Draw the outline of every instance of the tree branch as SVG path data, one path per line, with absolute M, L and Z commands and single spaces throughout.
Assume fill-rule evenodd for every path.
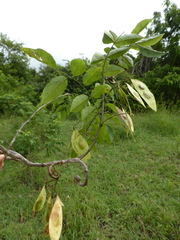
M 51 161 L 52 162 L 38 163 L 39 162 L 34 163 L 30 161 L 23 156 L 19 153 L 15 151 L 9 150 L 4 147 L 1 144 L 0 146 L 0 153 L 4 154 L 6 156 L 5 160 L 13 160 L 20 161 L 27 165 L 31 167 L 48 167 L 48 171 L 50 176 L 55 179 L 59 178 L 60 175 L 59 175 L 57 170 L 54 170 L 55 165 L 62 165 L 68 163 L 78 163 L 82 165 L 84 169 L 85 175 L 85 179 L 83 183 L 81 181 L 80 183 L 81 179 L 80 176 L 76 175 L 74 178 L 74 182 L 80 186 L 86 186 L 88 182 L 88 168 L 86 164 L 79 158 L 72 158 L 63 160 Z

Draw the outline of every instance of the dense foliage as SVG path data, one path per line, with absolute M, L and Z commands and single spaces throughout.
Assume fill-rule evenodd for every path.
M 154 12 L 153 20 L 150 27 L 147 30 L 147 36 L 154 34 L 164 34 L 161 42 L 159 42 L 153 46 L 156 50 L 160 51 L 164 51 L 167 53 L 160 58 L 156 59 L 151 59 L 141 55 L 141 54 L 137 57 L 135 66 L 134 71 L 148 86 L 153 92 L 156 98 L 157 102 L 164 105 L 168 107 L 176 106 L 180 105 L 180 56 L 180 10 L 176 4 L 172 3 L 168 0 L 164 0 L 164 9 L 163 13 L 158 12 Z

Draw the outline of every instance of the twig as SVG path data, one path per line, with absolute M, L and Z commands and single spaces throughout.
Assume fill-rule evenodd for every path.
M 53 161 L 49 162 L 41 163 L 38 162 L 34 163 L 30 161 L 23 156 L 19 153 L 15 151 L 9 150 L 4 147 L 1 144 L 0 147 L 0 153 L 6 154 L 4 155 L 6 156 L 5 160 L 11 160 L 20 161 L 27 165 L 31 167 L 48 167 L 48 171 L 50 176 L 53 178 L 59 178 L 59 175 L 53 173 L 55 172 L 51 169 L 56 165 L 62 165 L 68 163 L 78 163 L 82 165 L 84 169 L 85 175 L 85 180 L 83 183 L 79 181 L 82 179 L 77 175 L 74 178 L 74 182 L 80 186 L 86 186 L 88 182 L 88 168 L 86 164 L 79 158 L 73 158 L 62 160 Z

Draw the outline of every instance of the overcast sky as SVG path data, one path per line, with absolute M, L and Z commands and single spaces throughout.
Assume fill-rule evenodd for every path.
M 0 27 L 0 32 L 7 34 L 10 39 L 25 44 L 25 47 L 34 48 L 41 48 L 49 52 L 56 59 L 57 63 L 62 64 L 62 60 L 65 59 L 70 60 L 74 58 L 79 58 L 81 53 L 90 59 L 95 52 L 103 52 L 102 36 L 105 30 L 112 30 L 118 35 L 124 32 L 126 33 L 130 33 L 137 23 L 142 20 L 153 17 L 153 12 L 163 10 L 162 4 L 164 0 L 153 0 L 149 1 L 145 0 L 90 0 L 10 0 L 5 0 L 1 2 Z M 179 8 L 180 0 L 173 0 L 172 2 L 176 3 Z

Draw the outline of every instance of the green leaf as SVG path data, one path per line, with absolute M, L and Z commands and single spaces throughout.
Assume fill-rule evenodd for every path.
M 107 44 L 115 42 L 116 38 L 117 38 L 116 34 L 111 31 L 105 31 L 103 37 L 102 42 L 105 44 Z
M 152 19 L 145 19 L 141 21 L 140 21 L 132 31 L 131 33 L 134 34 L 139 34 L 142 30 L 146 28 L 146 27 L 149 23 L 150 21 L 151 23 Z
M 117 114 L 118 113 L 117 109 L 115 105 L 111 103 L 107 103 L 106 106 L 108 106 L 111 110 Z
M 94 112 L 96 109 L 96 108 L 92 106 L 88 106 L 84 108 L 81 113 L 81 120 L 84 121 L 85 119 L 89 119 L 89 118 L 93 117 L 94 113 Z
M 120 56 L 118 59 L 119 64 L 118 65 L 126 69 L 130 68 L 129 67 L 128 65 L 124 60 L 123 56 Z
M 151 58 L 156 57 L 160 57 L 166 54 L 166 53 L 154 50 L 152 48 L 148 47 L 146 48 L 138 45 L 139 51 L 145 56 Z
M 42 93 L 41 97 L 42 101 L 41 99 L 41 104 L 44 104 L 50 101 L 52 101 L 54 100 L 63 93 L 67 86 L 67 82 L 68 84 L 66 77 L 62 76 L 58 76 L 58 77 L 53 78 L 45 87 Z
M 92 89 L 92 97 L 95 98 L 99 98 L 102 94 L 107 93 L 111 90 L 111 87 L 107 84 L 103 84 L 105 85 L 96 85 L 94 89 L 93 91 Z
M 104 124 L 101 128 L 100 133 L 98 137 L 97 142 L 102 144 L 106 141 L 107 131 L 107 126 L 105 125 Z
M 76 130 L 74 130 L 72 134 L 71 141 L 72 147 L 75 152 L 76 152 L 77 156 L 80 156 L 87 152 L 87 151 L 89 148 L 87 141 L 86 141 L 80 133 Z M 85 162 L 91 158 L 91 156 L 90 151 L 82 160 Z
M 33 206 L 33 214 L 36 212 L 41 211 L 44 205 L 46 198 L 46 190 L 44 185 L 43 187 L 40 192 L 40 193 Z
M 106 48 L 104 48 L 105 53 L 107 54 L 113 49 L 109 47 L 108 47 Z
M 109 32 L 111 35 L 114 41 L 116 41 L 116 40 L 118 37 L 113 31 L 109 30 Z
M 127 95 L 120 86 L 118 88 L 120 96 L 121 102 L 122 104 L 129 108 L 130 113 L 131 111 L 131 109 Z
M 124 55 L 119 57 L 118 59 L 119 63 L 120 66 L 126 69 L 128 69 L 128 68 L 133 66 L 134 64 L 133 59 L 129 56 L 125 54 Z
M 118 48 L 125 45 L 129 45 L 134 43 L 140 40 L 141 38 L 142 40 L 142 36 L 141 36 L 137 34 L 127 34 L 123 35 L 119 37 L 118 38 L 115 43 L 115 46 Z
M 132 88 L 128 83 L 127 86 L 132 95 L 136 98 L 135 99 L 145 107 L 144 103 L 141 98 L 137 91 Z
M 128 66 L 132 67 L 134 64 L 133 59 L 129 56 L 125 54 L 122 56 L 123 61 L 128 64 Z
M 119 74 L 120 72 L 124 71 L 124 69 L 116 65 L 110 64 L 112 65 L 107 65 L 104 70 L 104 75 L 109 76 L 115 76 Z
M 151 46 L 155 44 L 161 40 L 164 35 L 165 34 L 159 34 L 161 35 L 150 36 L 152 37 L 145 38 L 135 43 L 143 47 L 146 47 Z
M 82 74 L 86 71 L 86 66 L 85 62 L 81 59 L 73 59 L 70 63 L 70 68 L 73 75 L 74 76 L 78 76 Z
M 33 58 L 51 67 L 55 68 L 57 67 L 56 63 L 54 59 L 49 53 L 42 49 L 36 49 L 26 48 L 22 47 L 21 49 L 28 55 Z
M 103 54 L 96 52 L 93 56 L 91 62 L 92 64 L 96 64 L 104 60 L 105 58 Z
M 102 68 L 100 67 L 93 67 L 89 69 L 88 69 L 85 74 L 83 78 L 83 84 L 86 86 L 90 85 L 94 82 L 98 80 L 99 80 L 101 74 Z
M 110 144 L 113 142 L 114 137 L 114 133 L 111 127 L 105 124 L 105 125 L 102 126 L 100 132 L 99 136 L 98 137 L 97 142 L 102 144 L 106 141 L 109 145 Z M 93 132 L 90 134 L 94 135 L 95 135 L 95 134 L 97 131 L 99 127 L 98 125 L 94 125 L 93 128 Z
M 107 129 L 106 141 L 110 144 L 113 142 L 114 138 L 114 133 L 112 128 L 108 125 L 106 125 Z
M 59 117 L 61 121 L 65 121 L 67 117 L 67 115 L 68 115 L 66 110 L 62 110 L 58 116 Z
M 73 100 L 71 105 L 70 112 L 78 112 L 85 108 L 87 104 L 88 100 L 88 96 L 83 94 L 79 95 L 75 98 Z
M 132 82 L 134 87 L 140 95 L 145 101 L 148 105 L 149 107 L 155 111 L 157 110 L 156 103 L 154 96 L 150 91 L 146 85 L 142 82 L 138 80 L 134 79 L 131 79 Z
M 131 47 L 123 47 L 115 49 L 114 49 L 109 52 L 109 57 L 110 59 L 114 59 L 119 57 L 126 53 L 130 48 Z

